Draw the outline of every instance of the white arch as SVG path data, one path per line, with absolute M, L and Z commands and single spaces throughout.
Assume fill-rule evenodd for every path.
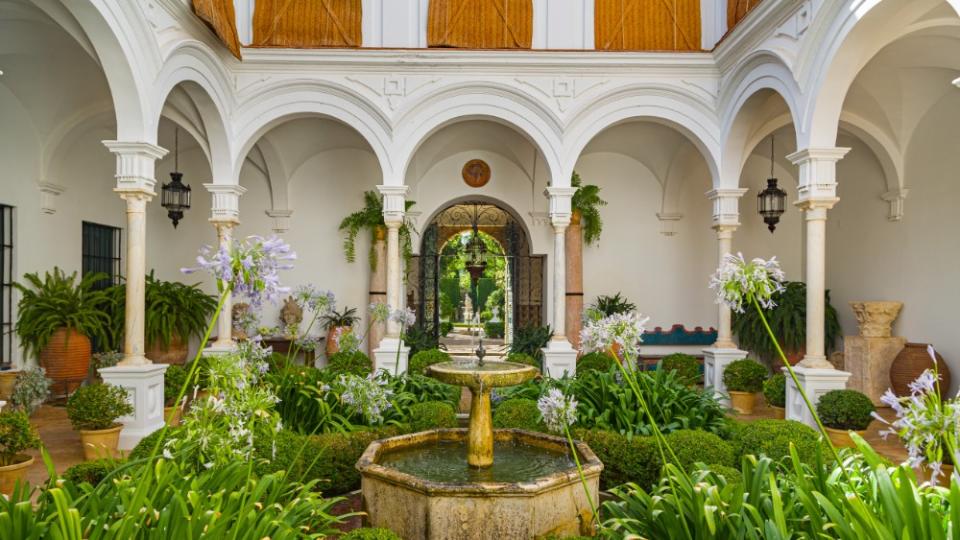
M 697 148 L 707 164 L 714 185 L 718 185 L 720 148 L 719 129 L 716 118 L 711 111 L 711 105 L 703 102 L 691 94 L 685 93 L 673 88 L 658 86 L 645 86 L 620 89 L 607 94 L 596 100 L 576 113 L 569 125 L 564 143 L 565 170 L 571 171 L 588 143 L 601 132 L 620 123 L 635 120 L 644 120 L 663 124 L 680 132 Z
M 418 149 L 435 133 L 446 126 L 465 120 L 486 119 L 506 125 L 526 137 L 539 150 L 547 165 L 552 183 L 569 185 L 569 174 L 563 175 L 560 157 L 560 134 L 562 129 L 559 120 L 548 108 L 529 96 L 515 89 L 504 85 L 489 83 L 465 83 L 450 86 L 427 96 L 411 107 L 401 112 L 396 121 L 398 128 L 396 135 L 396 162 L 398 166 L 395 183 L 403 183 L 409 166 Z
M 245 102 L 239 105 L 234 130 L 237 143 L 234 147 L 232 156 L 233 170 L 239 171 L 248 153 L 264 134 L 283 122 L 302 117 L 319 116 L 336 120 L 357 131 L 367 142 L 378 159 L 384 178 L 389 178 L 394 168 L 390 150 L 391 131 L 389 122 L 374 105 L 348 88 L 325 81 L 301 81 L 292 84 L 285 81 L 248 97 Z
M 516 222 L 520 224 L 528 246 L 531 255 L 535 253 L 534 244 L 535 240 L 530 230 L 530 225 L 518 211 L 511 205 L 502 199 L 488 195 L 480 194 L 467 194 L 440 203 L 428 213 L 426 218 L 423 222 L 423 230 L 433 222 L 439 214 L 455 205 L 470 202 L 481 202 L 495 206 L 508 213 Z M 424 240 L 421 233 L 421 240 L 415 247 L 418 249 L 417 253 L 422 253 L 422 249 Z

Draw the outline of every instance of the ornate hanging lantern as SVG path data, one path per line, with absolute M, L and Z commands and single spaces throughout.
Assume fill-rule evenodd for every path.
M 177 127 L 175 133 L 175 138 L 174 171 L 170 173 L 171 181 L 163 184 L 161 196 L 161 206 L 168 210 L 168 216 L 172 221 L 175 228 L 184 216 L 184 211 L 189 210 L 191 205 L 191 187 L 182 182 L 182 173 L 178 172 L 179 166 L 178 167 L 179 156 L 178 147 L 179 127 Z
M 771 171 L 770 176 L 767 181 L 767 188 L 762 191 L 758 194 L 758 211 L 772 234 L 774 232 L 781 215 L 785 212 L 786 196 L 786 192 L 778 187 L 778 181 L 774 176 L 774 138 L 771 134 L 771 148 L 770 163 Z
M 480 236 L 477 225 L 474 225 L 472 237 L 467 247 L 467 255 L 466 268 L 471 276 L 472 280 L 477 281 L 481 277 L 487 266 L 487 250 L 485 244 Z

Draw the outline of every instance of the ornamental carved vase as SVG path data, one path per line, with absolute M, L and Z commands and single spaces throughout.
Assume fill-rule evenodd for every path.
M 934 364 L 927 351 L 928 345 L 920 343 L 907 343 L 902 351 L 897 355 L 890 368 L 890 381 L 893 392 L 898 396 L 910 396 L 909 384 L 922 374 L 925 370 L 933 368 Z M 949 368 L 939 353 L 935 353 L 937 360 L 937 368 L 940 378 L 941 395 L 946 397 L 951 383 L 951 376 Z
M 849 303 L 858 322 L 861 337 L 880 338 L 889 338 L 892 334 L 892 325 L 903 306 L 902 302 L 890 301 L 860 301 Z

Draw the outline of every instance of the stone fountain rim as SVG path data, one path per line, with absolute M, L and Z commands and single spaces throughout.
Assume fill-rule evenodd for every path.
M 482 371 L 465 368 L 449 369 L 445 366 L 457 366 L 457 362 L 453 361 L 447 361 L 429 365 L 426 369 L 428 374 L 434 372 L 449 374 L 481 373 L 491 375 L 516 374 L 530 372 L 538 372 L 539 370 L 534 366 L 517 362 L 499 361 L 486 361 L 485 365 L 507 366 L 510 368 L 498 371 L 486 370 Z
M 466 440 L 469 431 L 465 428 L 448 429 L 437 429 L 392 437 L 375 441 L 370 444 L 356 464 L 356 469 L 363 475 L 373 476 L 381 480 L 432 496 L 460 496 L 489 495 L 534 496 L 553 489 L 562 487 L 580 479 L 575 465 L 566 470 L 548 474 L 534 481 L 518 482 L 481 482 L 458 484 L 431 481 L 376 463 L 382 449 L 388 445 L 409 446 L 433 442 Z M 494 431 L 495 440 L 512 439 L 535 439 L 564 447 L 568 446 L 567 439 L 547 434 L 517 429 L 498 429 Z M 580 457 L 584 476 L 589 479 L 600 475 L 603 465 L 585 442 L 575 440 L 574 444 Z

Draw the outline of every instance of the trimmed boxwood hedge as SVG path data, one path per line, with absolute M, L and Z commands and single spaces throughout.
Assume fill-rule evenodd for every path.
M 329 356 L 327 370 L 333 374 L 337 375 L 346 374 L 352 374 L 360 376 L 366 376 L 371 373 L 373 366 L 369 357 L 361 351 L 355 351 L 351 352 L 338 352 Z
M 496 407 L 493 416 L 493 424 L 495 428 L 519 429 L 542 432 L 546 432 L 547 430 L 535 400 L 518 398 L 505 400 Z
M 815 463 L 818 450 L 822 452 L 826 448 L 818 432 L 806 425 L 796 421 L 767 419 L 742 424 L 734 435 L 733 443 L 738 464 L 743 455 L 751 454 L 759 456 L 764 455 L 775 461 L 779 461 L 790 456 L 790 443 L 795 446 L 799 457 L 802 462 L 809 464 Z
M 635 436 L 630 438 L 612 431 L 576 429 L 573 434 L 575 438 L 586 443 L 597 456 L 604 465 L 600 480 L 601 489 L 609 489 L 631 481 L 646 489 L 655 486 L 659 479 L 662 464 L 654 437 Z
M 82 462 L 68 468 L 62 475 L 66 479 L 76 484 L 86 482 L 94 486 L 98 484 L 110 473 L 124 463 L 122 460 L 106 458 L 90 461 Z
M 589 371 L 594 371 L 607 372 L 616 365 L 615 361 L 611 355 L 599 352 L 592 352 L 583 356 L 578 360 L 576 368 L 576 374 L 578 377 Z
M 440 428 L 454 428 L 459 426 L 455 410 L 452 405 L 446 402 L 434 401 L 429 401 L 411 405 L 408 410 L 408 417 L 407 421 L 411 432 L 416 432 Z
M 673 450 L 684 469 L 690 471 L 694 469 L 694 464 L 698 462 L 708 465 L 734 466 L 735 462 L 734 450 L 731 444 L 712 433 L 700 430 L 679 430 L 666 435 L 667 442 Z
M 411 357 L 408 364 L 408 373 L 418 375 L 424 375 L 427 367 L 436 363 L 449 362 L 451 358 L 449 354 L 439 349 L 430 349 L 417 352 Z

